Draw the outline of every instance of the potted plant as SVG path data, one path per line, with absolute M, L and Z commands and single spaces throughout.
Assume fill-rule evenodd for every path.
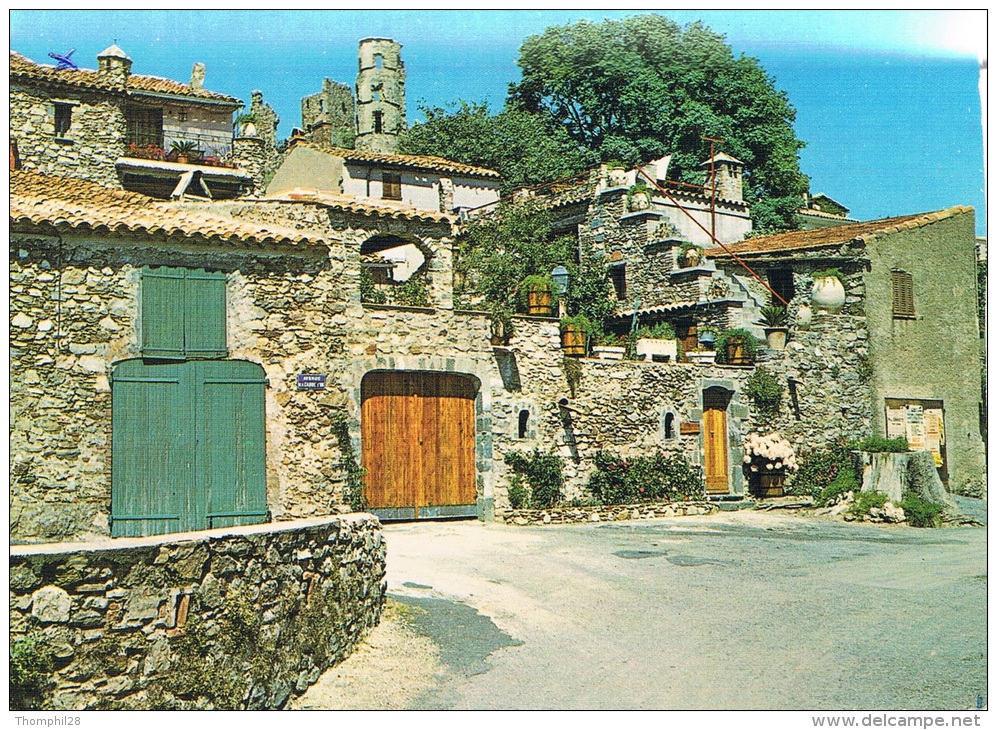
M 797 468 L 795 453 L 791 444 L 777 433 L 763 435 L 754 432 L 745 439 L 744 448 L 743 467 L 749 479 L 749 490 L 757 497 L 778 497 L 783 495 L 785 478 L 787 474 L 795 472 Z
M 814 271 L 812 275 L 814 282 L 810 300 L 815 309 L 824 310 L 833 314 L 839 313 L 843 308 L 845 301 L 845 292 L 842 273 L 836 268 Z
M 736 365 L 750 365 L 754 361 L 760 341 L 748 331 L 740 328 L 726 330 L 716 339 L 716 362 L 723 364 Z
M 554 283 L 550 276 L 544 275 L 531 275 L 524 278 L 520 285 L 520 291 L 526 299 L 527 313 L 533 316 L 544 316 L 548 317 L 552 315 Z
M 171 154 L 176 157 L 176 161 L 182 164 L 186 164 L 192 158 L 196 156 L 197 152 L 197 143 L 192 141 L 176 141 L 171 144 Z
M 622 187 L 626 185 L 626 169 L 621 161 L 614 159 L 606 162 L 607 174 L 607 184 L 609 188 L 618 187 Z
M 258 133 L 257 128 L 258 120 L 256 116 L 252 114 L 241 114 L 236 117 L 234 123 L 238 132 L 238 136 L 243 137 L 256 137 Z
M 659 322 L 649 327 L 642 327 L 633 334 L 636 341 L 635 352 L 637 359 L 652 362 L 678 362 L 678 344 L 674 329 L 668 322 Z
M 788 333 L 788 312 L 785 307 L 774 305 L 761 308 L 761 323 L 764 329 L 767 345 L 772 349 L 778 351 L 784 350 Z
M 592 330 L 592 325 L 589 319 L 583 315 L 563 317 L 560 322 L 561 344 L 565 355 L 576 357 L 585 356 L 587 340 Z
M 679 256 L 679 261 L 682 267 L 688 268 L 697 266 L 701 262 L 703 249 L 693 243 L 686 241 L 681 244 Z
M 592 354 L 599 359 L 614 360 L 623 360 L 626 353 L 627 338 L 610 333 L 606 333 L 600 337 L 597 344 L 592 349 Z
M 652 204 L 652 191 L 643 180 L 638 180 L 635 184 L 630 187 L 627 194 L 627 209 L 631 212 L 641 211 L 650 209 Z

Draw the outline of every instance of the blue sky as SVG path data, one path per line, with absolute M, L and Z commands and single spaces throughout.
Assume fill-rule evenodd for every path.
M 985 54 L 986 11 L 703 11 L 656 11 L 683 24 L 700 20 L 725 36 L 735 52 L 757 57 L 797 109 L 796 132 L 808 144 L 801 154 L 801 168 L 811 179 L 812 192 L 824 192 L 851 209 L 852 218 L 870 219 L 969 204 L 977 208 L 977 231 L 985 235 L 983 149 L 979 87 L 979 57 Z M 251 90 L 259 89 L 281 117 L 279 134 L 285 138 L 300 121 L 300 98 L 320 90 L 323 76 L 351 84 L 355 81 L 357 41 L 370 36 L 389 36 L 403 44 L 409 122 L 420 121 L 419 105 L 443 106 L 460 98 L 502 108 L 508 84 L 520 78 L 516 60 L 521 41 L 551 25 L 634 15 L 632 11 L 66 11 L 13 10 L 10 14 L 10 48 L 40 62 L 49 62 L 48 53 L 77 49 L 73 57 L 82 67 L 95 67 L 97 53 L 115 42 L 134 59 L 133 71 L 187 81 L 194 61 L 207 64 L 206 87 L 248 101 Z

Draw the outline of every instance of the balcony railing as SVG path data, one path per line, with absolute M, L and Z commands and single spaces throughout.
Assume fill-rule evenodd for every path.
M 223 134 L 198 134 L 188 133 L 178 134 L 174 132 L 138 134 L 133 132 L 128 135 L 128 145 L 123 156 L 135 158 L 232 168 L 237 166 L 230 161 L 232 153 L 231 137 Z

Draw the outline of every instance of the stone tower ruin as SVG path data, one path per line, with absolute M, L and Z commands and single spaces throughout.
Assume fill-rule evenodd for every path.
M 359 69 L 356 82 L 356 149 L 393 154 L 396 150 L 399 136 L 406 126 L 404 85 L 405 81 L 405 68 L 400 56 L 401 44 L 386 38 L 370 38 L 359 41 Z
M 352 89 L 347 85 L 324 78 L 321 92 L 302 98 L 302 124 L 305 137 L 319 146 L 352 148 L 356 134 L 354 101 Z

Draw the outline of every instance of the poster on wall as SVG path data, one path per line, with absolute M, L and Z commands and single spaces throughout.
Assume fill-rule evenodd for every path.
M 945 434 L 942 401 L 930 401 L 906 399 L 886 399 L 886 438 L 906 437 L 910 450 L 927 450 L 932 453 L 935 466 L 940 469 L 943 482 L 948 478 L 945 469 Z

